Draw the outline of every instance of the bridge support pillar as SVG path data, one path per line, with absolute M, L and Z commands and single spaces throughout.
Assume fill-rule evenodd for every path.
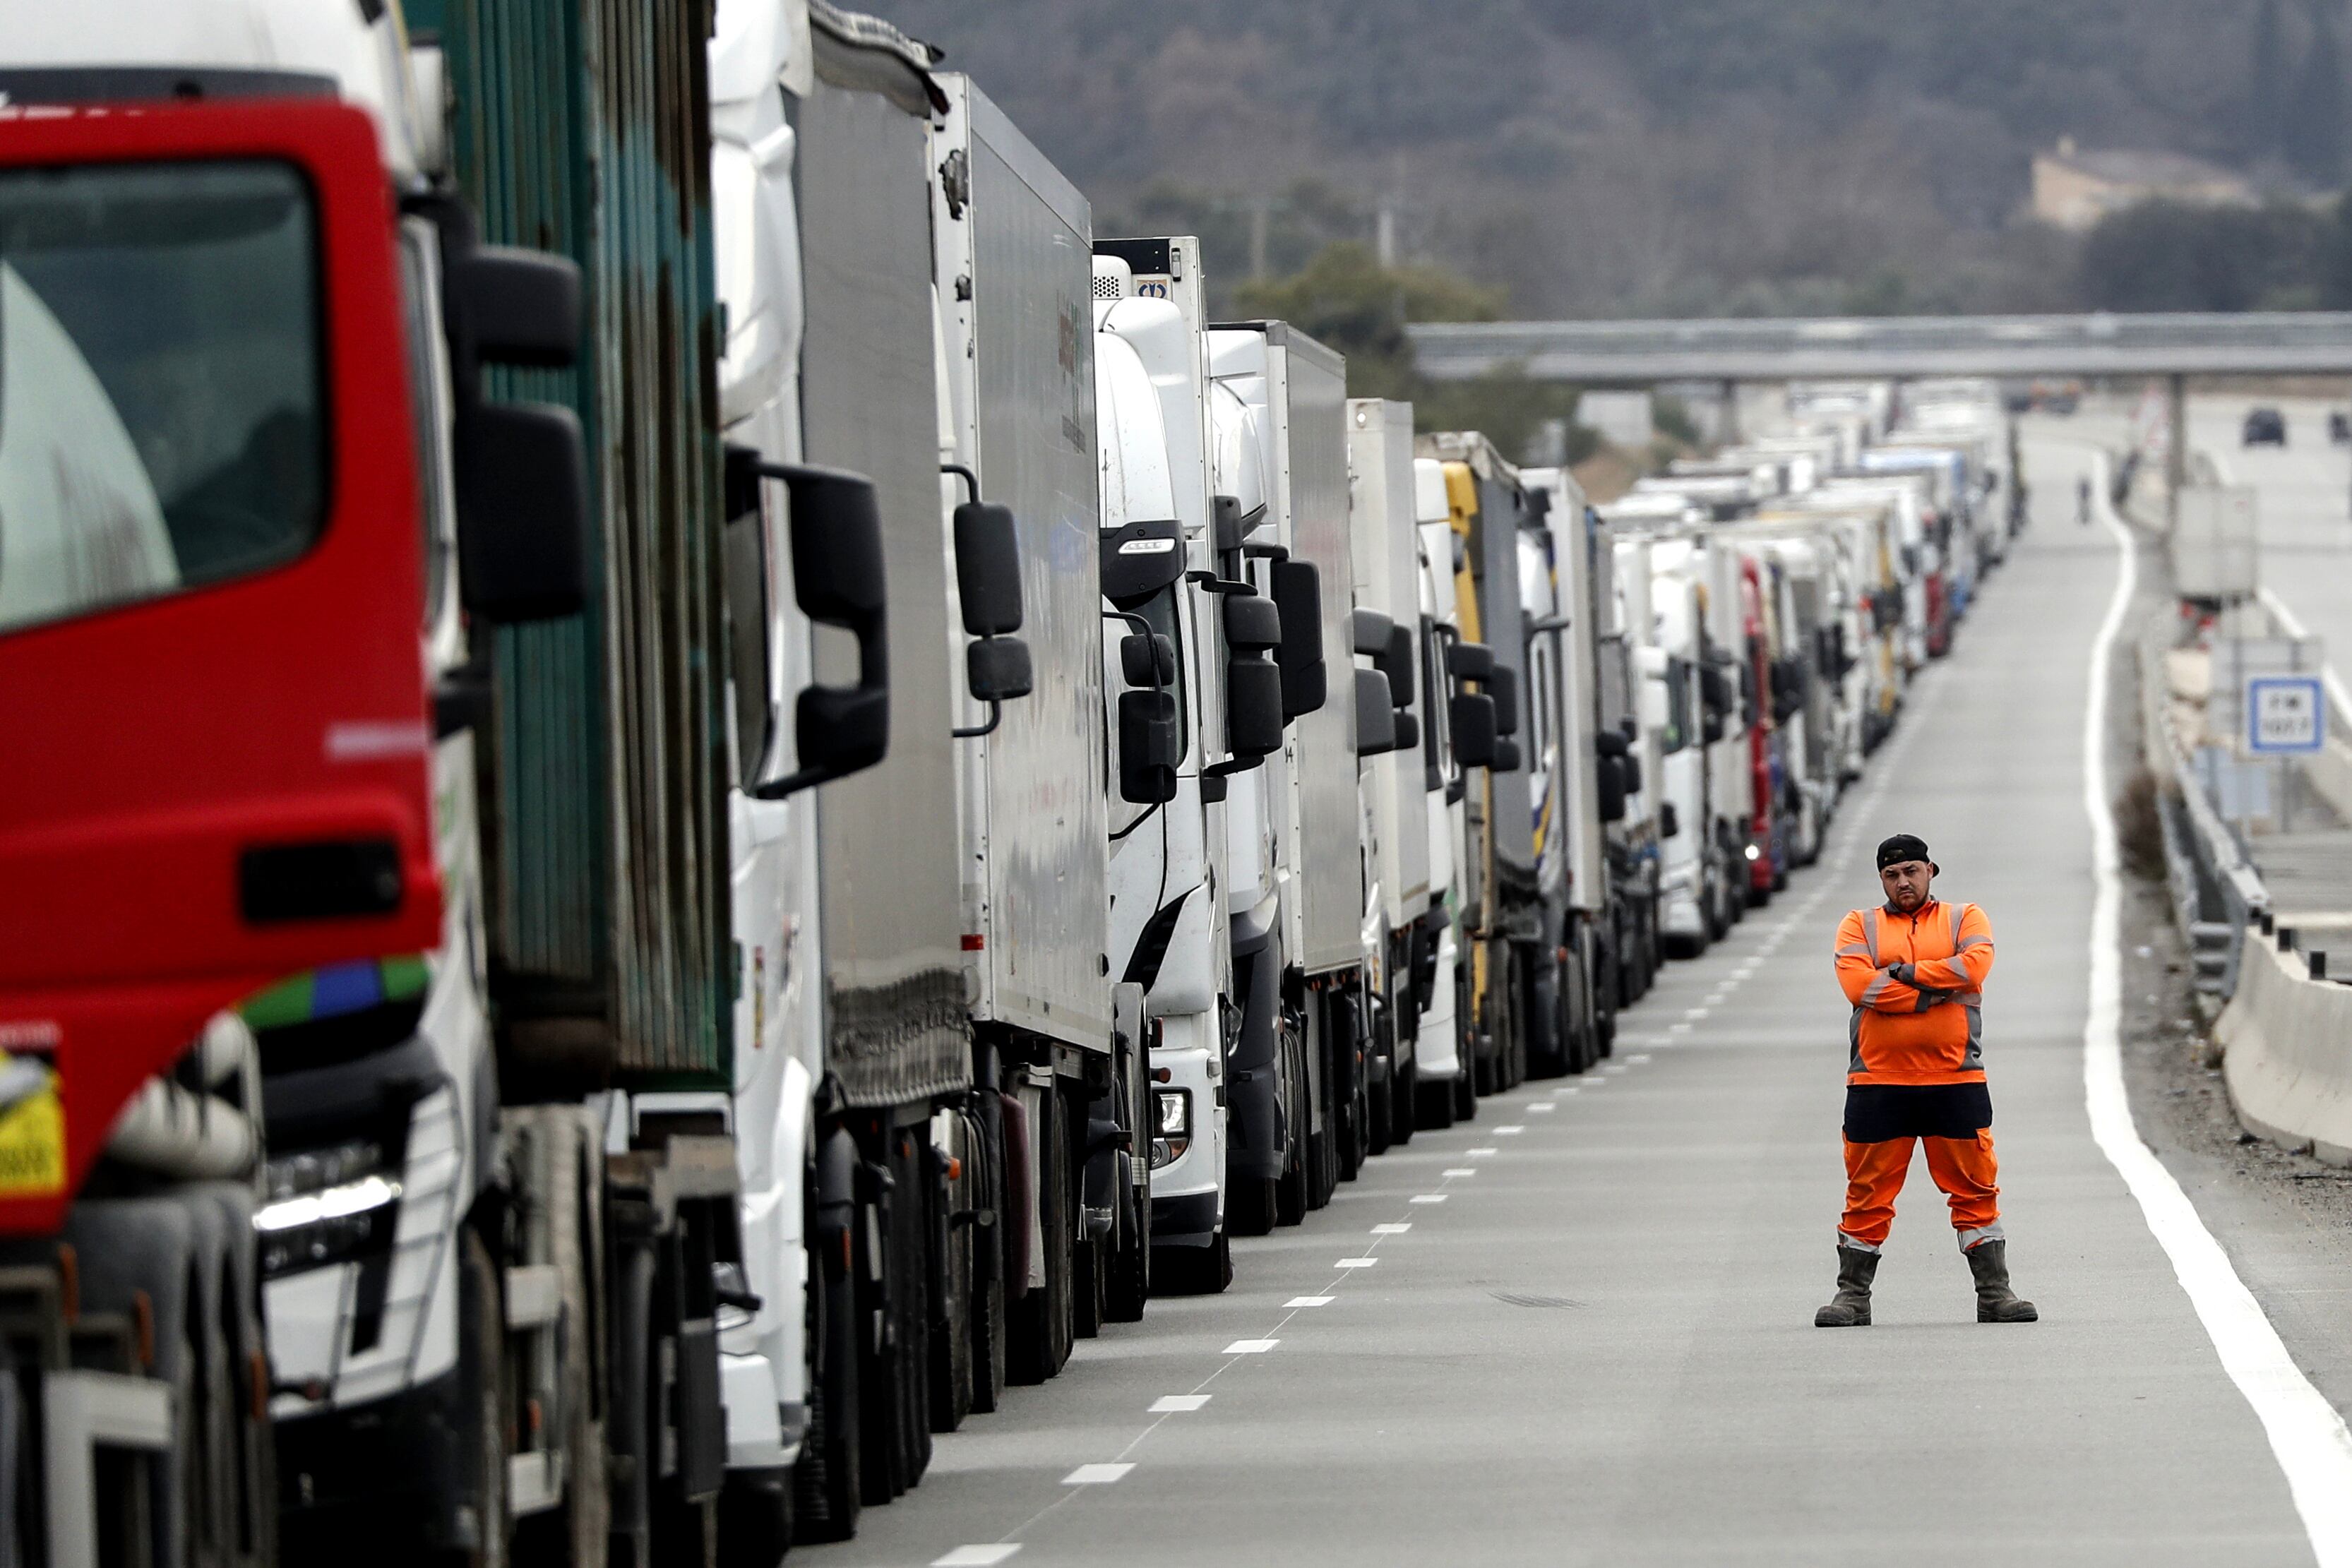
M 2179 516 L 2179 496 L 2188 484 L 2189 462 L 2186 375 L 2175 372 L 2168 377 L 2167 416 L 2168 420 L 2167 483 L 2167 535 L 2176 533 Z
M 1720 444 L 1727 446 L 1743 440 L 1738 401 L 1740 383 L 1735 380 L 1724 379 L 1719 386 L 1723 410 L 1720 423 Z

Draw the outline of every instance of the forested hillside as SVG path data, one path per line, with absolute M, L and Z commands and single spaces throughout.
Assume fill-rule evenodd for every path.
M 2070 134 L 2085 147 L 2168 148 L 2246 170 L 2284 191 L 2332 187 L 2344 171 L 2340 0 L 868 0 L 876 10 L 950 51 L 1091 194 L 1106 219 L 1184 221 L 1210 235 L 1223 277 L 1247 272 L 1253 213 L 1262 209 L 1265 266 L 1288 272 L 1331 237 L 1371 237 L 1376 205 L 1393 204 L 1401 256 L 1444 265 L 1506 291 L 1513 312 L 1593 314 L 2063 308 L 2079 288 L 2074 246 L 2015 218 L 2027 197 L 2031 152 Z

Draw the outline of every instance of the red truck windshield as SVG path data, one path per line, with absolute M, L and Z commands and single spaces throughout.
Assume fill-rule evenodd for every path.
M 106 163 L 0 171 L 0 634 L 247 575 L 300 557 L 319 535 L 327 489 L 316 225 L 310 186 L 291 165 L 270 160 L 200 163 Z

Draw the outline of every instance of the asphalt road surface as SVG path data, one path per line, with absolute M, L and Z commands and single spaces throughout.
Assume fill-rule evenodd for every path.
M 865 1517 L 859 1541 L 804 1554 L 819 1564 L 1203 1564 L 2309 1563 L 2315 1556 L 2281 1468 L 2131 1191 L 2092 1136 L 2083 1071 L 2095 876 L 2084 799 L 2085 674 L 2119 565 L 2107 531 L 2074 526 L 2072 468 L 2037 476 L 2038 517 L 1840 813 L 1826 857 L 1703 959 L 1675 966 L 1624 1022 L 1615 1059 L 1598 1071 L 1482 1103 L 1477 1121 L 1384 1155 L 1303 1227 L 1236 1246 L 1236 1284 L 1223 1297 L 1153 1301 L 1146 1320 L 1085 1343 L 1062 1376 L 943 1438 L 920 1490 Z M 1874 1327 L 1817 1331 L 1811 1314 L 1832 1291 L 1846 1008 L 1830 970 L 1837 919 L 1876 896 L 1869 848 L 1896 830 L 1923 834 L 1944 869 L 1938 893 L 1985 905 L 1998 943 L 1984 1012 L 2012 1268 L 2041 1323 L 1981 1326 L 1939 1196 L 1916 1164 L 1878 1280 Z

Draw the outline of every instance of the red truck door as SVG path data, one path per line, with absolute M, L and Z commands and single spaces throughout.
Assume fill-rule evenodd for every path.
M 53 1228 L 128 1095 L 181 1054 L 209 1016 L 278 977 L 320 964 L 438 946 L 440 898 L 433 854 L 420 523 L 388 191 L 370 120 L 324 99 L 208 106 L 0 110 L 0 1233 Z

